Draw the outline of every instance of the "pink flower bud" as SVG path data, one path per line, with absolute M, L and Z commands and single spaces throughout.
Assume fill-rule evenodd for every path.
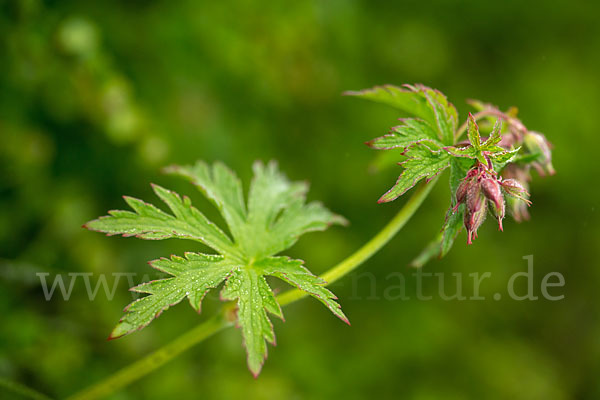
M 473 184 L 476 184 L 476 180 L 475 178 L 479 172 L 478 168 L 476 167 L 468 171 L 466 177 L 462 180 L 457 188 L 455 195 L 456 197 L 456 203 L 453 209 L 454 212 L 456 212 L 461 204 L 465 202 L 467 198 L 469 189 Z
M 504 197 L 497 179 L 493 178 L 484 178 L 481 183 L 482 190 L 485 196 L 490 202 L 490 210 L 497 219 L 498 220 L 499 230 L 503 230 L 502 224 L 502 220 L 505 214 L 505 208 Z
M 473 213 L 468 210 L 466 210 L 464 217 L 464 224 L 467 230 L 468 237 L 467 244 L 472 244 L 472 239 L 477 237 L 477 230 L 485 220 L 486 212 L 486 207 L 484 202 L 484 207 L 477 211 L 478 212 Z
M 518 181 L 517 180 L 512 178 L 507 178 L 509 179 L 504 179 L 502 182 L 502 187 L 507 191 L 511 193 L 513 192 L 516 193 L 521 193 L 526 192 L 526 190 L 524 186 Z
M 485 219 L 487 208 L 486 198 L 477 179 L 474 179 L 468 189 L 467 194 L 466 205 L 467 205 L 464 217 L 464 224 L 467 230 L 468 236 L 467 244 L 472 244 L 472 239 L 477 237 L 477 230 L 481 225 Z
M 457 205 L 462 203 L 465 201 L 467 194 L 468 189 L 471 179 L 465 178 L 466 179 L 462 180 L 456 191 L 456 199 Z
M 529 194 L 525 188 L 521 183 L 514 179 L 506 179 L 501 182 L 501 185 L 505 192 L 511 196 L 518 198 L 524 201 L 528 204 L 532 203 L 528 200 Z
M 466 201 L 467 209 L 472 213 L 476 213 L 481 209 L 485 207 L 486 201 L 485 196 L 482 191 L 481 184 L 476 180 L 472 180 L 467 190 L 467 196 Z
M 524 220 L 529 220 L 529 214 L 526 208 L 531 205 L 531 201 L 529 199 L 529 194 L 526 189 L 527 182 L 523 184 L 515 179 L 510 178 L 502 180 L 501 185 L 502 189 L 509 195 L 507 198 L 508 207 L 511 215 L 517 222 L 521 222 Z

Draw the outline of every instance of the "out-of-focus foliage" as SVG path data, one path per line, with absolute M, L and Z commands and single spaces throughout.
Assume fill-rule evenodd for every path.
M 396 124 L 394 111 L 339 96 L 342 92 L 387 83 L 419 82 L 441 89 L 450 99 L 477 98 L 505 109 L 515 104 L 525 125 L 544 133 L 554 144 L 554 178 L 532 181 L 531 221 L 517 225 L 509 221 L 504 235 L 489 223 L 474 246 L 457 246 L 444 260 L 426 265 L 424 273 L 444 273 L 449 294 L 453 289 L 452 272 L 463 273 L 465 292 L 471 284 L 468 273 L 492 272 L 480 287 L 485 301 L 444 301 L 437 294 L 437 279 L 427 278 L 419 289 L 407 266 L 439 225 L 447 205 L 447 187 L 440 187 L 396 239 L 355 274 L 332 286 L 353 325 L 351 329 L 318 309 L 316 302 L 302 301 L 286 309 L 287 323 L 275 322 L 279 345 L 257 381 L 246 372 L 238 331 L 232 329 L 214 337 L 162 369 L 160 379 L 144 378 L 117 395 L 114 399 L 195 397 L 200 393 L 207 398 L 326 398 L 403 397 L 415 399 L 563 399 L 600 397 L 600 353 L 599 252 L 600 234 L 596 150 L 600 144 L 596 111 L 600 105 L 600 27 L 596 21 L 600 6 L 594 2 L 546 1 L 461 2 L 315 1 L 52 2 L 3 0 L 0 9 L 0 374 L 60 398 L 104 377 L 180 334 L 215 311 L 218 300 L 208 295 L 201 317 L 188 307 L 177 306 L 139 334 L 111 342 L 104 340 L 132 297 L 127 287 L 151 279 L 144 261 L 193 249 L 171 240 L 151 243 L 102 238 L 81 229 L 82 223 L 120 205 L 121 193 L 150 198 L 147 181 L 167 182 L 156 174 L 164 164 L 220 160 L 242 172 L 256 159 L 278 159 L 291 180 L 309 179 L 312 195 L 350 220 L 351 227 L 306 236 L 291 249 L 290 257 L 302 257 L 316 274 L 323 271 L 373 236 L 401 204 L 376 205 L 381 188 L 393 183 L 400 170 L 362 144 Z M 510 274 L 527 269 L 523 256 L 534 254 L 534 285 L 538 293 L 545 273 L 562 272 L 566 282 L 563 301 L 492 300 L 492 294 L 503 291 Z M 58 274 L 78 273 L 69 302 L 56 294 L 46 301 L 38 272 L 46 272 L 49 285 Z M 110 289 L 119 275 L 111 301 L 101 287 L 93 301 L 86 295 L 85 277 L 94 289 L 100 273 L 107 274 Z M 389 290 L 398 280 L 393 273 L 404 273 L 409 300 L 401 300 Z M 419 301 L 413 296 L 421 289 L 434 299 Z M 455 103 L 462 120 L 468 105 Z M 203 198 L 191 199 L 204 210 Z

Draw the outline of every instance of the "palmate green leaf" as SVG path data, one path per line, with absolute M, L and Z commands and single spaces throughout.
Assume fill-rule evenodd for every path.
M 182 198 L 177 194 L 157 185 L 152 185 L 154 192 L 169 208 L 174 215 L 166 213 L 153 205 L 132 197 L 124 196 L 125 201 L 135 212 L 117 210 L 109 211 L 109 215 L 90 222 L 85 225 L 86 228 L 112 235 L 120 234 L 126 237 L 133 236 L 144 239 L 161 240 L 159 239 L 177 238 L 192 239 L 203 243 L 222 254 L 241 256 L 240 252 L 226 234 L 199 211 L 191 205 L 191 200 L 186 197 Z
M 342 312 L 339 304 L 335 301 L 337 298 L 331 291 L 324 287 L 325 281 L 321 278 L 314 275 L 304 267 L 302 260 L 293 260 L 286 257 L 271 257 L 259 262 L 255 263 L 255 267 L 263 269 L 265 275 L 273 276 L 283 280 L 299 289 L 308 293 L 317 299 L 327 307 L 334 314 L 347 323 L 350 323 Z
M 456 109 L 447 99 L 445 95 L 438 91 L 421 85 L 416 85 L 413 90 L 417 90 L 423 93 L 432 109 L 435 119 L 435 123 L 438 129 L 442 143 L 447 145 L 451 145 L 455 143 L 456 139 L 455 135 L 458 122 L 458 115 Z
M 199 189 L 216 206 L 228 225 L 230 232 L 235 239 L 238 239 L 246 217 L 246 205 L 245 207 L 242 185 L 239 179 L 223 164 L 216 162 L 212 168 L 205 163 L 199 162 L 192 166 L 171 166 L 164 169 L 164 172 L 179 175 L 185 177 Z
M 237 326 L 241 328 L 245 348 L 246 346 L 248 367 L 255 376 L 259 373 L 267 355 L 267 342 L 275 345 L 275 336 L 272 324 L 266 311 L 282 318 L 282 312 L 275 298 L 273 293 L 261 272 L 251 268 L 242 268 L 237 270 L 227 282 L 221 293 L 221 299 L 237 301 Z
M 158 280 L 142 284 L 132 288 L 133 291 L 152 295 L 137 300 L 125 308 L 126 313 L 111 333 L 110 339 L 118 338 L 130 332 L 144 327 L 165 310 L 187 297 L 191 306 L 200 313 L 201 302 L 208 290 L 216 287 L 226 279 L 238 264 L 227 260 L 222 256 L 193 253 L 186 253 L 184 258 L 174 256 L 170 259 L 161 259 L 153 261 L 149 264 L 154 268 L 173 276 L 172 278 Z
M 417 117 L 401 119 L 401 124 L 393 128 L 390 133 L 366 143 L 371 147 L 381 150 L 401 149 L 408 159 L 401 164 L 404 168 L 395 185 L 379 199 L 379 203 L 392 201 L 403 194 L 423 178 L 430 180 L 446 168 L 451 157 L 450 152 L 441 149 L 454 145 L 458 118 L 456 109 L 441 92 L 417 83 L 416 85 L 405 85 L 401 88 L 390 85 L 376 87 L 360 91 L 350 91 L 345 94 L 359 97 L 386 104 Z
M 424 178 L 428 181 L 432 179 L 448 167 L 451 157 L 449 154 L 441 150 L 435 150 L 431 149 L 425 145 L 418 145 L 407 150 L 406 154 L 408 159 L 401 164 L 404 168 L 395 185 L 377 201 L 380 203 L 393 201 L 411 188 Z
M 151 266 L 166 273 L 172 277 L 142 284 L 131 290 L 149 295 L 129 304 L 125 314 L 110 336 L 116 338 L 144 327 L 171 306 L 187 298 L 194 309 L 200 313 L 202 299 L 209 290 L 225 282 L 220 298 L 237 302 L 237 324 L 240 328 L 248 355 L 248 365 L 254 376 L 259 373 L 267 354 L 267 342 L 275 344 L 275 336 L 268 313 L 283 318 L 281 310 L 264 276 L 275 276 L 304 291 L 321 302 L 343 321 L 348 322 L 333 294 L 323 286 L 327 283 L 303 267 L 303 261 L 274 256 L 293 245 L 303 233 L 325 229 L 332 224 L 345 224 L 345 219 L 330 212 L 318 202 L 306 203 L 307 183 L 291 183 L 278 169 L 274 161 L 268 164 L 254 163 L 254 175 L 246 204 L 241 183 L 235 174 L 222 164 L 216 162 L 212 167 L 200 161 L 192 166 L 174 166 L 166 168 L 167 172 L 185 177 L 196 186 L 218 208 L 224 219 L 231 237 L 209 220 L 199 211 L 191 205 L 191 201 L 159 186 L 153 185 L 154 192 L 169 208 L 172 214 L 167 213 L 150 204 L 128 197 L 124 198 L 134 211 L 110 211 L 109 215 L 87 223 L 87 228 L 113 235 L 134 236 L 144 239 L 184 238 L 198 241 L 216 250 L 217 255 L 186 253 L 184 258 L 175 256 L 151 262 Z
M 425 97 L 420 95 L 410 88 L 402 88 L 392 85 L 385 85 L 383 86 L 378 86 L 368 89 L 357 91 L 347 91 L 343 93 L 346 95 L 355 96 L 376 102 L 389 105 L 397 109 L 420 118 L 427 121 L 433 122 L 434 118 L 432 110 Z
M 437 134 L 433 127 L 427 122 L 423 120 L 414 118 L 409 118 L 405 119 L 401 119 L 401 124 L 392 128 L 392 131 L 388 134 L 365 143 L 374 149 L 383 150 L 387 150 L 397 148 L 405 149 L 405 148 L 418 143 L 427 143 L 432 144 L 438 147 L 444 146 L 438 139 Z
M 392 201 L 406 192 L 422 179 L 430 180 L 447 167 L 451 156 L 445 148 L 454 144 L 458 118 L 455 107 L 447 101 L 446 97 L 440 92 L 420 84 L 414 85 L 405 85 L 401 88 L 389 85 L 376 87 L 360 91 L 346 92 L 345 94 L 355 96 L 390 105 L 400 110 L 413 115 L 418 118 L 411 118 L 401 119 L 401 124 L 393 128 L 390 133 L 366 143 L 371 147 L 382 150 L 402 149 L 403 154 L 409 158 L 401 164 L 404 168 L 395 185 L 379 199 L 379 203 Z
M 434 129 L 436 134 L 435 138 L 445 145 L 451 145 L 455 143 L 455 134 L 458 121 L 458 116 L 455 108 L 442 93 L 436 90 L 420 84 L 414 85 L 405 85 L 401 88 L 392 85 L 378 86 L 373 88 L 360 91 L 349 91 L 344 94 L 350 95 L 389 105 L 406 113 L 413 115 L 426 122 Z M 423 138 L 427 138 L 428 134 L 423 132 Z
M 273 276 L 281 279 L 316 298 L 326 306 L 337 316 L 345 322 L 349 323 L 331 291 L 324 287 L 325 281 L 311 273 L 301 265 L 304 263 L 300 260 L 293 260 L 286 257 L 269 257 L 253 263 L 251 268 L 238 269 L 228 281 L 221 293 L 222 300 L 238 300 L 238 317 L 237 322 L 242 331 L 245 346 L 248 352 L 248 364 L 251 371 L 258 373 L 267 354 L 267 342 L 275 345 L 275 337 L 272 324 L 268 317 L 268 312 L 283 319 L 283 315 L 274 295 L 264 277 Z

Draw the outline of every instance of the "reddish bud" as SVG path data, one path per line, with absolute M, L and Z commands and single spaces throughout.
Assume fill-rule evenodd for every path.
M 514 219 L 518 222 L 529 219 L 529 214 L 526 208 L 532 203 L 529 199 L 529 194 L 526 189 L 526 183 L 523 184 L 515 179 L 509 178 L 511 179 L 504 179 L 501 183 L 502 189 L 508 194 L 507 201 L 509 210 Z
M 481 186 L 477 180 L 473 179 L 471 184 L 468 189 L 467 194 L 466 205 L 467 205 L 464 217 L 464 224 L 467 230 L 468 237 L 467 244 L 472 244 L 472 239 L 477 237 L 477 230 L 481 225 L 485 219 L 487 208 L 487 204 L 485 196 L 482 191 Z
M 502 224 L 502 220 L 505 214 L 505 208 L 504 197 L 497 179 L 493 178 L 484 178 L 481 183 L 482 190 L 485 196 L 490 202 L 490 210 L 492 214 L 498 220 L 499 230 L 503 230 Z
M 480 209 L 485 207 L 486 200 L 481 187 L 480 183 L 476 180 L 472 180 L 471 183 L 467 189 L 467 196 L 466 201 L 467 209 L 472 213 L 477 213 Z
M 524 186 L 518 181 L 514 179 L 506 179 L 501 182 L 501 185 L 505 192 L 511 196 L 518 198 L 524 201 L 528 204 L 532 203 L 528 200 L 529 194 Z
M 462 180 L 456 191 L 456 199 L 457 205 L 462 203 L 465 201 L 467 194 L 468 188 L 470 183 L 470 179 L 465 178 L 467 179 Z
M 486 210 L 487 207 L 484 202 L 484 206 L 479 211 L 473 213 L 468 210 L 465 211 L 464 220 L 464 224 L 467 230 L 468 237 L 467 244 L 472 244 L 472 239 L 477 237 L 477 230 L 485 220 Z
M 469 189 L 472 185 L 476 184 L 477 179 L 475 177 L 479 174 L 479 170 L 475 167 L 468 171 L 467 175 L 461 182 L 457 188 L 455 195 L 456 199 L 456 204 L 454 207 L 454 213 L 458 209 L 459 205 L 465 202 L 468 196 Z

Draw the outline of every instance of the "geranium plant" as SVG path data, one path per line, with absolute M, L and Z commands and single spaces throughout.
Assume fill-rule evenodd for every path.
M 275 162 L 254 164 L 254 176 L 246 196 L 237 175 L 220 162 L 210 165 L 200 161 L 190 166 L 173 166 L 166 168 L 166 172 L 187 179 L 211 201 L 223 217 L 227 227 L 213 223 L 185 197 L 153 184 L 154 193 L 168 207 L 169 212 L 138 199 L 124 197 L 132 211 L 111 210 L 108 215 L 87 223 L 83 227 L 108 234 L 151 240 L 174 238 L 199 242 L 214 250 L 209 254 L 193 252 L 152 261 L 150 266 L 166 273 L 169 277 L 135 286 L 132 290 L 146 295 L 127 306 L 124 315 L 109 336 L 114 339 L 143 328 L 164 311 L 185 299 L 199 314 L 203 298 L 209 290 L 220 287 L 220 297 L 225 303 L 222 310 L 179 338 L 99 383 L 77 393 L 71 399 L 94 399 L 103 397 L 147 374 L 214 333 L 231 326 L 240 328 L 250 371 L 257 377 L 267 355 L 267 343 L 275 344 L 275 336 L 269 314 L 283 319 L 282 307 L 307 295 L 317 299 L 342 321 L 348 322 L 335 296 L 326 286 L 351 272 L 385 245 L 407 222 L 427 196 L 439 174 L 449 168 L 450 192 L 448 210 L 440 210 L 441 230 L 436 237 L 412 263 L 419 267 L 433 257 L 444 257 L 464 227 L 466 231 L 466 243 L 471 244 L 488 213 L 496 221 L 500 230 L 507 212 L 518 222 L 528 218 L 527 208 L 531 205 L 529 190 L 532 168 L 542 175 L 553 175 L 550 144 L 542 134 L 528 130 L 517 117 L 516 109 L 501 111 L 497 107 L 477 101 L 468 101 L 475 108 L 461 125 L 455 108 L 440 91 L 418 84 L 399 87 L 388 85 L 345 94 L 389 105 L 406 115 L 390 132 L 367 143 L 371 147 L 378 150 L 400 149 L 402 170 L 395 184 L 378 199 L 380 203 L 393 201 L 423 181 L 393 219 L 365 245 L 319 277 L 309 271 L 302 260 L 290 259 L 282 254 L 306 232 L 323 230 L 334 224 L 344 225 L 346 221 L 317 202 L 306 203 L 307 183 L 289 181 L 278 169 Z M 297 288 L 275 296 L 266 280 L 267 275 L 278 278 Z

